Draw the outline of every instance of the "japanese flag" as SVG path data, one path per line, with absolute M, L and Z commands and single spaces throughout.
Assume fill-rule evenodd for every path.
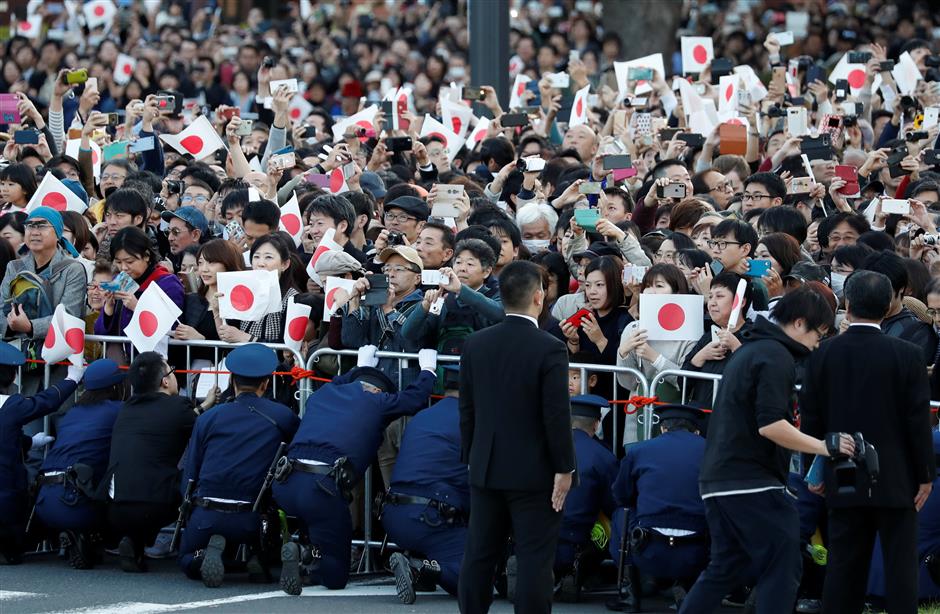
M 306 119 L 314 108 L 312 104 L 308 101 L 299 93 L 294 96 L 289 104 L 288 113 L 290 120 L 294 122 L 300 122 Z
M 224 142 L 209 121 L 205 116 L 200 116 L 181 133 L 175 134 L 161 134 L 159 138 L 182 154 L 190 154 L 197 160 L 201 160 L 212 154 L 217 150 L 224 147 Z
M 26 207 L 27 214 L 39 206 L 47 206 L 60 212 L 67 211 L 74 211 L 82 214 L 88 206 L 73 192 L 51 173 L 46 173 L 36 191 Z
M 738 101 L 738 92 L 740 85 L 740 76 L 735 74 L 720 76 L 718 91 L 718 99 L 719 103 L 718 110 L 719 118 L 725 118 L 732 117 L 737 115 Z
M 465 138 L 474 115 L 470 107 L 462 103 L 458 103 L 448 100 L 442 100 L 441 105 L 443 125 L 453 127 L 453 132 L 461 138 Z
M 31 39 L 35 39 L 38 38 L 41 32 L 42 20 L 42 15 L 30 15 L 26 20 L 15 22 L 15 31 L 16 35 Z
M 752 102 L 758 102 L 764 99 L 768 95 L 768 91 L 766 87 L 750 66 L 746 65 L 740 65 L 733 68 L 734 73 L 740 75 L 741 79 L 741 86 L 747 90 Z
M 151 283 L 140 297 L 128 326 L 124 328 L 124 333 L 130 340 L 138 352 L 154 351 L 157 346 L 163 342 L 182 312 L 179 308 L 156 283 Z
M 909 52 L 904 52 L 899 56 L 899 60 L 891 71 L 901 93 L 905 95 L 913 93 L 919 80 L 923 78 Z M 879 84 L 873 84 L 873 90 L 877 89 Z M 850 79 L 850 86 L 852 84 Z
M 114 4 L 111 0 L 94 0 L 83 6 L 83 10 L 86 26 L 91 30 L 104 25 L 106 30 L 110 28 L 117 10 Z
M 828 77 L 829 82 L 835 84 L 839 79 L 847 79 L 853 95 L 857 94 L 865 84 L 867 76 L 865 64 L 850 64 L 848 61 L 848 52 L 842 56 L 837 64 Z
M 329 182 L 328 188 L 331 194 L 341 194 L 349 191 L 349 189 L 342 167 L 338 167 L 329 172 Z
M 279 229 L 284 231 L 291 235 L 294 240 L 296 246 L 300 246 L 303 229 L 301 214 L 296 194 L 292 194 L 291 199 L 280 208 L 281 213 L 279 224 Z
M 685 74 L 701 73 L 705 68 L 714 58 L 713 43 L 711 37 L 689 37 L 683 36 L 681 39 L 682 61 L 682 69 Z
M 219 317 L 223 319 L 232 319 L 246 321 L 257 321 L 272 311 L 271 307 L 276 304 L 279 310 L 281 300 L 279 282 L 277 271 L 258 270 L 217 273 L 217 284 L 219 296 Z
M 509 73 L 511 77 L 515 77 L 525 68 L 525 64 L 521 58 L 517 55 L 513 55 L 509 61 Z
M 647 330 L 649 340 L 698 340 L 704 332 L 704 298 L 700 295 L 664 295 L 642 294 L 640 298 L 640 328 Z
M 335 314 L 337 301 L 337 292 L 341 289 L 347 293 L 351 293 L 356 281 L 332 276 L 326 278 L 326 285 L 324 291 L 324 308 L 323 321 L 329 321 L 331 317 Z
M 136 66 L 136 59 L 131 56 L 124 54 L 119 54 L 114 68 L 113 79 L 116 83 L 122 85 L 129 82 Z
M 102 162 L 103 158 L 101 149 L 94 141 L 90 141 L 90 147 L 92 151 L 91 157 L 92 157 L 93 174 L 96 179 L 100 178 Z M 65 154 L 73 159 L 78 160 L 81 141 L 78 139 L 71 139 L 66 142 L 66 150 Z
M 293 302 L 295 298 L 291 297 L 288 301 L 284 331 L 284 344 L 299 352 L 305 336 L 311 310 L 311 306 Z
M 361 141 L 367 139 L 369 131 L 375 133 L 374 119 L 378 110 L 377 105 L 372 105 L 355 114 L 337 122 L 332 127 L 334 141 L 342 141 L 345 133 L 348 127 L 355 127 L 364 128 L 367 132 L 367 137 L 361 137 Z
M 309 261 L 306 270 L 311 279 L 318 285 L 322 287 L 323 285 L 321 278 L 315 271 L 315 266 L 320 257 L 328 251 L 335 250 L 342 251 L 343 247 L 334 241 L 335 230 L 330 227 L 324 234 Z
M 627 94 L 627 84 L 629 73 L 629 68 L 634 67 L 650 68 L 658 72 L 660 77 L 665 78 L 664 62 L 662 53 L 657 53 L 646 56 L 625 62 L 615 62 L 614 65 L 620 99 L 624 99 Z M 652 85 L 644 81 L 637 81 L 633 94 L 637 95 L 641 95 L 652 91 Z
M 729 330 L 733 329 L 736 327 L 739 320 L 743 304 L 744 296 L 748 282 L 744 279 L 740 279 L 738 284 L 732 304 L 732 309 L 729 317 L 728 326 Z
M 472 151 L 480 142 L 486 138 L 490 123 L 490 118 L 483 117 L 478 119 L 473 131 L 469 135 L 465 143 L 468 149 Z
M 523 95 L 526 90 L 526 86 L 531 80 L 531 78 L 523 74 L 518 74 L 515 79 L 511 92 L 509 107 L 511 109 L 516 109 L 525 106 L 523 98 Z
M 67 358 L 76 366 L 82 366 L 85 337 L 85 324 L 84 320 L 67 313 L 63 305 L 59 304 L 54 311 L 41 353 L 42 359 L 49 363 L 55 363 Z
M 588 97 L 590 89 L 590 85 L 576 91 L 567 128 L 570 128 L 588 123 Z
M 443 124 L 430 115 L 426 114 L 419 137 L 434 136 L 441 138 L 444 142 L 449 160 L 452 161 L 463 146 L 464 139 L 456 134 L 448 127 Z

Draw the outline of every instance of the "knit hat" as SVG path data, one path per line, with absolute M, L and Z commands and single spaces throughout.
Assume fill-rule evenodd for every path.
M 63 219 L 60 213 L 51 207 L 41 206 L 32 210 L 24 223 L 28 223 L 30 220 L 41 219 L 46 221 L 53 227 L 59 241 L 68 252 L 74 257 L 78 258 L 79 254 L 75 247 L 69 241 L 63 237 L 64 224 Z

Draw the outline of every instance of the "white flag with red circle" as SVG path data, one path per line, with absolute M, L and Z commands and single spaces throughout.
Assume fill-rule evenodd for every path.
M 701 73 L 714 58 L 713 43 L 711 37 L 691 37 L 683 36 L 681 39 L 682 63 L 682 69 L 684 74 L 690 74 Z
M 92 161 L 93 173 L 96 180 L 100 178 L 102 163 L 103 160 L 101 148 L 93 141 L 89 141 Z M 79 160 L 79 152 L 81 145 L 81 139 L 71 139 L 66 141 L 66 148 L 65 155 L 75 160 Z
M 291 99 L 288 108 L 288 114 L 291 121 L 296 122 L 301 122 L 309 116 L 314 107 L 302 94 L 298 93 Z
M 206 116 L 200 116 L 181 133 L 175 134 L 161 134 L 159 138 L 182 154 L 190 154 L 198 161 L 211 155 L 217 150 L 225 147 L 224 142 Z
M 572 106 L 568 124 L 568 128 L 570 128 L 588 123 L 588 98 L 590 90 L 590 84 L 576 92 Z
M 136 59 L 133 57 L 122 53 L 118 55 L 118 57 L 114 67 L 113 76 L 113 80 L 118 84 L 123 85 L 128 83 L 133 75 L 136 65 Z
M 327 187 L 331 194 L 340 194 L 350 191 L 342 167 L 336 167 L 328 174 L 329 182 Z
M 476 125 L 467 138 L 465 145 L 472 151 L 480 142 L 486 138 L 491 120 L 485 116 L 477 119 Z
M 42 23 L 42 15 L 31 15 L 24 20 L 15 22 L 15 32 L 17 36 L 21 36 L 30 39 L 35 39 L 40 36 Z
M 41 356 L 47 363 L 56 363 L 67 358 L 76 366 L 82 366 L 85 338 L 85 321 L 68 313 L 62 304 L 58 304 L 54 312 L 42 347 Z
M 740 76 L 736 74 L 722 75 L 719 80 L 718 93 L 719 104 L 718 109 L 719 118 L 726 118 L 736 116 L 738 108 L 738 93 L 740 85 Z
M 729 317 L 728 326 L 729 330 L 735 329 L 739 320 L 743 305 L 747 284 L 747 280 L 741 279 L 738 283 L 732 305 L 732 309 Z
M 294 241 L 296 246 L 300 246 L 303 233 L 303 224 L 296 193 L 293 193 L 291 197 L 280 209 L 281 214 L 279 224 L 279 229 L 284 231 L 291 235 Z
M 474 116 L 473 112 L 469 106 L 448 100 L 441 100 L 441 107 L 443 124 L 452 128 L 454 133 L 460 137 L 465 138 Z
M 323 254 L 329 251 L 343 251 L 343 247 L 335 241 L 335 229 L 329 228 L 323 235 L 313 254 L 310 259 L 306 268 L 308 275 L 316 284 L 322 287 L 323 283 L 318 273 L 316 273 L 315 268 L 317 262 Z
M 259 321 L 267 314 L 280 309 L 281 298 L 278 272 L 259 269 L 257 270 L 225 272 L 217 274 L 217 286 L 219 294 L 219 317 L 223 319 L 231 319 L 245 321 Z
M 306 332 L 312 307 L 311 306 L 293 302 L 295 297 L 291 297 L 288 301 L 286 313 L 286 318 L 284 326 L 284 344 L 296 351 L 300 351 Z
M 641 294 L 640 299 L 640 310 L 639 327 L 647 331 L 648 340 L 698 340 L 704 332 L 704 298 L 700 295 L 673 295 Z
M 180 308 L 172 301 L 157 283 L 150 283 L 139 298 L 132 317 L 124 332 L 138 352 L 154 351 L 165 339 L 182 313 Z
M 46 173 L 36 191 L 27 205 L 26 212 L 28 213 L 40 206 L 47 206 L 60 212 L 67 211 L 74 211 L 82 214 L 88 206 L 73 192 L 51 173 Z
M 375 130 L 374 120 L 378 110 L 378 105 L 372 105 L 359 112 L 335 123 L 332 127 L 334 142 L 343 140 L 344 135 L 349 127 L 361 128 L 366 130 L 366 135 L 359 139 L 365 140 L 374 136 Z
M 509 107 L 511 109 L 517 109 L 525 106 L 523 96 L 526 90 L 526 86 L 532 79 L 524 74 L 518 74 L 515 79 L 511 92 Z
M 922 75 L 910 53 L 906 51 L 900 55 L 898 60 L 891 72 L 901 94 L 908 95 L 913 93 L 917 86 L 917 82 L 923 79 Z M 872 91 L 877 91 L 880 86 L 880 83 L 873 83 Z M 850 85 L 855 88 L 850 78 Z
M 463 146 L 464 139 L 456 134 L 448 127 L 443 124 L 430 115 L 426 114 L 419 137 L 431 136 L 438 137 L 445 142 L 444 143 L 449 160 L 452 161 Z
M 338 292 L 341 290 L 348 294 L 351 293 L 355 284 L 355 280 L 341 278 L 333 276 L 326 277 L 326 285 L 324 289 L 324 308 L 323 321 L 328 322 L 335 313 L 337 308 Z
M 110 0 L 94 0 L 83 5 L 83 10 L 86 26 L 91 30 L 104 25 L 106 30 L 110 28 L 117 10 L 115 4 Z
M 843 79 L 847 80 L 852 91 L 851 94 L 856 95 L 864 86 L 867 78 L 866 65 L 857 63 L 851 65 L 848 61 L 848 52 L 841 57 L 841 58 L 828 77 L 829 82 L 835 84 L 838 80 Z

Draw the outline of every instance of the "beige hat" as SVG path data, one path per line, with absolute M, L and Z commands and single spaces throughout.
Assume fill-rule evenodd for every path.
M 321 255 L 314 267 L 315 272 L 322 277 L 342 275 L 351 272 L 358 272 L 362 271 L 362 266 L 360 262 L 346 252 L 338 250 L 331 250 Z
M 383 250 L 379 255 L 378 260 L 383 263 L 390 257 L 393 255 L 397 255 L 403 258 L 407 261 L 415 265 L 423 272 L 423 263 L 417 251 L 410 246 L 398 245 L 393 247 L 389 247 Z

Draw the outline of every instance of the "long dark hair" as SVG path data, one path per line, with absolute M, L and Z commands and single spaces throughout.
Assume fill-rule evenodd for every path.
M 622 268 L 618 260 L 611 256 L 601 256 L 590 261 L 584 272 L 585 280 L 589 274 L 596 271 L 600 272 L 603 276 L 605 281 L 607 296 L 607 300 L 602 309 L 616 309 L 624 304 L 625 297 L 622 282 Z

